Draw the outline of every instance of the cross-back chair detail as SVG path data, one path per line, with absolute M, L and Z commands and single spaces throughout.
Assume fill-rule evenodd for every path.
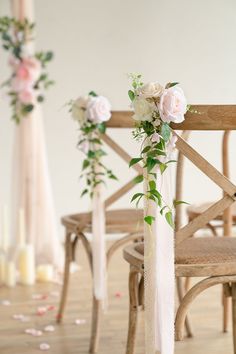
M 101 135 L 101 137 L 104 142 L 120 157 L 128 164 L 130 163 L 131 157 L 122 147 L 106 134 Z M 120 188 L 114 193 L 106 199 L 105 203 L 105 207 L 106 209 L 109 207 L 124 195 L 131 190 L 134 186 L 133 178 L 128 182 L 124 185 L 124 186 Z M 142 167 L 138 164 L 131 166 L 138 174 L 142 174 Z
M 219 284 L 224 284 L 225 296 L 232 298 L 234 353 L 236 354 L 236 244 L 235 238 L 208 238 L 192 238 L 193 234 L 204 227 L 219 215 L 223 213 L 224 229 L 224 234 L 229 233 L 232 220 L 231 206 L 236 200 L 236 185 L 227 178 L 224 174 L 229 175 L 228 166 L 228 162 L 226 159 L 223 168 L 223 173 L 220 172 L 193 148 L 181 137 L 178 136 L 176 146 L 180 154 L 188 159 L 213 182 L 222 189 L 224 195 L 220 199 L 183 227 L 180 223 L 180 218 L 177 217 L 177 226 L 175 234 L 176 242 L 176 254 L 175 273 L 177 277 L 206 277 L 188 291 L 183 298 L 176 314 L 176 340 L 181 340 L 183 337 L 183 329 L 189 307 L 195 298 L 205 290 L 212 286 Z M 197 114 L 187 113 L 185 121 L 181 124 L 176 125 L 172 125 L 173 133 L 178 135 L 174 130 L 185 130 L 189 131 L 198 130 L 204 131 L 217 130 L 229 131 L 230 130 L 236 130 L 236 105 L 203 105 L 192 107 L 201 114 Z M 137 313 L 139 306 L 137 294 L 139 287 L 138 278 L 135 274 L 139 273 L 143 276 L 144 268 L 144 251 L 143 244 L 128 246 L 124 251 L 124 257 L 130 264 L 130 297 L 129 330 L 126 354 L 134 354 L 134 343 L 137 320 Z M 229 137 L 229 132 L 226 132 L 224 138 L 227 141 Z M 204 259 L 201 252 L 208 258 Z M 220 255 L 216 252 L 221 249 Z M 128 118 L 128 112 L 125 117 Z

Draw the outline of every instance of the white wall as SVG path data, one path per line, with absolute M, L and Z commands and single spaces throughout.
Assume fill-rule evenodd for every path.
M 144 75 L 145 80 L 157 80 L 164 84 L 171 80 L 181 82 L 190 103 L 236 103 L 235 73 L 236 53 L 235 39 L 236 35 L 236 0 L 200 0 L 196 1 L 182 0 L 122 0 L 99 0 L 95 1 L 79 0 L 36 0 L 37 49 L 52 49 L 55 53 L 55 60 L 50 66 L 50 74 L 58 83 L 47 93 L 47 100 L 44 105 L 45 125 L 49 162 L 58 220 L 61 215 L 86 209 L 88 205 L 87 199 L 79 200 L 80 188 L 78 180 L 82 155 L 76 150 L 77 133 L 75 124 L 71 121 L 66 109 L 62 108 L 63 104 L 69 100 L 92 89 L 110 98 L 114 109 L 128 109 L 129 102 L 127 96 L 128 84 L 127 73 L 138 72 Z M 7 103 L 1 96 L 0 113 L 0 205 L 9 204 L 10 196 L 10 185 L 11 154 L 14 125 L 10 120 L 10 111 Z M 188 163 L 186 171 L 186 199 L 193 202 L 217 197 L 219 191 Z M 194 146 L 220 168 L 220 141 L 221 133 L 194 133 L 191 140 Z M 122 133 L 114 130 L 113 135 L 128 151 L 135 153 L 137 146 L 131 140 L 130 131 Z M 115 164 L 114 170 L 123 182 L 129 172 L 125 164 L 113 156 L 108 158 L 108 163 Z M 9 74 L 6 64 L 6 53 L 0 51 L 0 82 Z M 0 16 L 9 14 L 9 0 L 0 0 Z M 234 151 L 236 140 L 236 132 L 232 137 L 231 149 L 232 161 L 235 160 Z M 118 206 L 128 206 L 130 198 L 126 197 Z M 232 175 L 236 180 L 236 169 L 233 165 Z

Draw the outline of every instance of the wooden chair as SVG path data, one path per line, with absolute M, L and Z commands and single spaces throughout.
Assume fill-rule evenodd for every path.
M 185 141 L 180 136 L 176 144 L 179 151 L 223 190 L 223 197 L 189 222 L 184 226 L 176 229 L 175 235 L 176 239 L 175 271 L 177 279 L 183 277 L 205 277 L 190 289 L 184 296 L 181 302 L 176 315 L 176 340 L 182 340 L 184 325 L 189 307 L 196 297 L 203 291 L 214 285 L 220 284 L 224 284 L 224 292 L 226 297 L 232 297 L 233 330 L 234 350 L 234 354 L 236 354 L 236 238 L 232 237 L 221 237 L 217 238 L 207 237 L 199 238 L 195 237 L 191 237 L 195 232 L 205 227 L 210 221 L 223 214 L 223 220 L 226 225 L 230 225 L 231 219 L 230 206 L 236 201 L 236 186 L 217 170 Z M 135 337 L 138 311 L 142 303 L 140 294 L 143 294 L 143 281 L 140 285 L 140 279 L 144 274 L 144 243 L 132 245 L 124 249 L 124 258 L 130 263 L 129 288 L 130 295 L 129 324 L 126 354 L 134 354 Z M 236 106 L 195 106 L 196 110 L 202 112 L 201 116 L 187 114 L 185 122 L 178 126 L 173 125 L 173 129 L 194 130 L 236 130 Z
M 219 215 L 213 220 L 206 225 L 208 229 L 210 229 L 214 237 L 215 236 L 219 236 L 218 229 L 223 229 L 223 236 L 230 236 L 232 233 L 232 226 L 236 224 L 236 203 L 234 203 L 231 208 L 229 208 L 223 213 Z M 222 144 L 222 154 L 221 152 L 222 160 L 222 171 L 225 177 L 230 178 L 229 148 L 229 143 L 230 131 L 225 131 L 223 135 Z M 215 203 L 207 201 L 203 203 L 191 205 L 188 207 L 186 209 L 188 220 L 190 222 L 195 218 L 200 215 L 211 206 Z M 224 296 L 223 292 L 223 298 L 222 302 L 223 306 L 223 332 L 227 332 L 228 330 L 229 321 L 230 313 L 229 314 L 230 306 L 230 299 Z M 187 291 L 190 287 L 190 283 L 191 277 L 187 277 L 185 284 L 185 288 Z M 181 164 L 180 169 L 183 165 Z
M 134 187 L 133 178 L 129 182 L 115 192 L 105 201 L 106 217 L 106 234 L 126 234 L 122 238 L 114 242 L 107 251 L 107 265 L 109 265 L 110 260 L 115 251 L 119 248 L 130 242 L 142 239 L 143 235 L 143 214 L 142 210 L 130 209 L 106 210 L 114 203 Z M 87 255 L 91 271 L 92 273 L 92 251 L 91 246 L 86 234 L 92 232 L 91 217 L 91 213 L 79 213 L 62 217 L 62 223 L 65 227 L 65 260 L 63 285 L 57 318 L 57 322 L 60 323 L 63 317 L 65 309 L 69 285 L 70 269 L 70 263 L 75 260 L 75 252 L 79 239 L 83 245 Z M 98 351 L 99 339 L 99 332 L 101 316 L 101 301 L 97 300 L 93 296 L 92 322 L 90 346 L 90 352 L 94 353 Z M 119 145 L 107 135 L 103 134 L 101 137 L 106 144 L 118 154 L 121 158 L 127 162 L 127 170 L 128 164 L 131 158 L 127 152 Z M 109 128 L 127 128 L 125 121 L 118 118 L 123 116 L 123 112 L 113 114 L 119 119 L 112 119 L 109 123 Z M 142 174 L 142 169 L 139 165 L 135 165 L 134 168 L 138 174 Z

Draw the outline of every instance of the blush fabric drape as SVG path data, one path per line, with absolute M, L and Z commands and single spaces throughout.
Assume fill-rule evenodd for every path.
M 13 186 L 12 190 L 13 212 L 13 232 L 16 239 L 18 235 L 17 224 L 19 209 L 23 209 L 25 217 L 26 241 L 34 245 L 36 257 L 36 263 L 52 263 L 56 268 L 61 269 L 63 262 L 63 252 L 57 231 L 56 222 L 52 192 L 48 167 L 43 125 L 43 119 L 41 107 L 37 104 L 33 111 L 26 118 L 22 118 L 20 124 L 15 126 L 15 134 L 13 164 Z M 12 13 L 14 17 L 20 20 L 28 18 L 30 22 L 34 22 L 33 4 L 33 0 L 12 0 Z M 27 44 L 28 53 L 33 53 L 35 44 L 31 42 Z
M 145 354 L 174 354 L 174 306 L 175 286 L 174 263 L 174 232 L 165 219 L 165 217 L 160 215 L 158 208 L 156 203 L 150 200 L 146 200 L 144 207 L 144 214 L 154 216 L 155 220 L 151 226 L 145 223 L 144 230 L 144 242 L 145 246 L 144 250 L 145 286 Z M 172 205 L 173 201 L 171 189 L 172 184 L 171 177 L 171 169 L 169 166 L 162 177 L 159 168 L 156 169 L 157 177 L 157 188 L 161 193 L 167 205 Z M 144 193 L 148 190 L 147 175 L 144 184 Z

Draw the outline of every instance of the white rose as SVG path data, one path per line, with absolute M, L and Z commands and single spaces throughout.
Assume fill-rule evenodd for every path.
M 133 106 L 135 114 L 133 115 L 133 119 L 135 119 L 137 121 L 152 121 L 152 117 L 154 108 L 153 104 L 149 103 L 146 99 L 140 98 L 136 98 L 133 102 Z
M 159 83 L 155 82 L 151 82 L 144 85 L 138 89 L 138 94 L 140 97 L 147 98 L 153 98 L 160 97 L 162 94 L 164 90 L 164 89 Z
M 159 110 L 161 118 L 163 121 L 168 123 L 172 122 L 177 123 L 181 123 L 185 118 L 184 116 L 187 110 L 187 103 L 183 90 L 179 87 L 174 86 L 168 89 L 167 90 L 166 88 L 161 97 L 159 106 Z
M 82 125 L 85 123 L 86 119 L 86 108 L 90 99 L 88 96 L 84 96 L 84 97 L 81 96 L 73 102 L 72 109 L 72 115 L 73 119 L 77 121 Z
M 87 107 L 87 118 L 92 122 L 97 123 L 95 124 L 101 123 L 107 121 L 111 118 L 111 105 L 107 98 L 103 96 L 97 96 L 95 97 L 91 97 Z

